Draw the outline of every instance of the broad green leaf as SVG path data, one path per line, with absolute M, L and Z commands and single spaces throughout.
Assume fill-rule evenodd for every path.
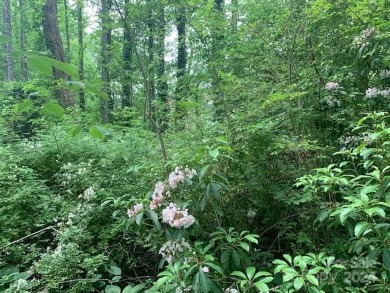
M 25 110 L 28 110 L 33 104 L 32 100 L 28 99 L 24 99 L 23 101 L 17 104 L 16 103 L 15 112 L 21 112 Z
M 108 270 L 108 272 L 112 274 L 113 275 L 121 275 L 121 269 L 118 267 L 114 265 L 111 265 Z
M 245 251 L 249 252 L 250 248 L 248 243 L 244 242 L 239 242 L 239 244 Z
M 76 125 L 71 131 L 71 136 L 74 137 L 78 135 L 82 129 L 82 125 Z
M 209 154 L 213 159 L 216 159 L 219 155 L 219 150 L 217 149 L 213 149 L 215 150 L 211 150 L 210 149 Z
M 244 235 L 244 239 L 248 240 L 248 241 L 253 243 L 258 244 L 258 240 L 255 238 L 258 238 L 258 235 L 253 234 L 249 234 L 245 236 Z
M 58 60 L 44 56 L 35 56 L 33 57 L 29 57 L 28 60 L 29 65 L 31 66 L 42 73 L 46 74 L 47 75 L 52 75 L 52 67 L 56 67 L 55 68 L 62 71 L 68 75 L 69 75 L 75 79 L 79 79 L 78 71 L 76 67 L 70 64 L 62 62 Z
M 308 274 L 305 276 L 308 281 L 314 285 L 317 286 L 319 285 L 319 281 L 318 280 L 314 275 Z
M 238 277 L 242 279 L 247 279 L 247 276 L 242 272 L 239 271 L 235 271 L 230 274 L 233 276 L 234 276 Z
M 43 104 L 43 109 L 50 114 L 54 115 L 58 117 L 64 116 L 63 115 L 65 111 L 64 108 L 60 105 L 56 103 L 50 102 Z
M 340 221 L 343 225 L 345 221 L 350 215 L 350 214 L 354 212 L 354 208 L 352 207 L 347 207 L 349 208 L 344 208 L 341 210 L 340 217 Z
M 253 284 L 255 285 L 255 287 L 260 291 L 258 292 L 267 293 L 269 292 L 269 287 L 265 284 L 261 282 L 257 282 Z
M 149 217 L 153 222 L 156 228 L 161 231 L 162 229 L 161 230 L 161 225 L 158 219 L 158 215 L 154 211 L 147 209 L 146 208 L 146 212 Z
M 287 254 L 283 254 L 283 257 L 291 264 L 292 264 L 292 260 L 291 256 Z
M 383 263 L 387 271 L 390 272 L 390 250 L 388 249 L 384 249 L 383 252 Z
M 254 275 L 256 270 L 255 267 L 248 267 L 246 270 L 246 275 L 247 273 L 248 280 L 252 280 L 252 279 Z
M 108 285 L 107 287 L 106 285 L 105 292 L 106 293 L 120 293 L 121 291 L 120 287 L 115 285 Z
M 303 277 L 299 277 L 295 279 L 294 282 L 294 286 L 295 290 L 298 290 L 296 291 L 300 290 L 304 283 L 304 281 Z
M 378 207 L 374 207 L 372 208 L 366 209 L 364 210 L 369 216 L 378 215 L 383 218 L 387 217 L 386 216 L 385 212 L 382 208 Z
M 364 231 L 365 231 L 368 226 L 368 223 L 364 222 L 362 222 L 358 223 L 355 227 L 354 232 L 356 237 L 360 237 Z

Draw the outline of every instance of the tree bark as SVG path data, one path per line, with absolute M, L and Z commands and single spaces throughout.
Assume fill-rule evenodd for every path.
M 25 9 L 24 4 L 24 0 L 19 0 L 20 20 L 20 36 L 19 36 L 21 55 L 20 63 L 21 73 L 21 80 L 23 81 L 27 81 L 28 79 L 28 67 L 26 59 L 27 58 L 23 55 L 26 48 L 26 32 L 25 27 L 26 23 L 25 18 L 25 12 L 24 14 Z
M 64 51 L 61 37 L 58 25 L 57 16 L 57 4 L 56 0 L 46 0 L 44 7 L 44 12 L 43 29 L 46 43 L 47 47 L 55 59 L 64 62 L 65 60 Z M 74 106 L 75 102 L 74 95 L 70 90 L 62 88 L 58 88 L 56 91 L 56 95 L 61 104 L 65 107 L 69 107 Z M 54 79 L 59 80 L 69 81 L 70 77 L 63 72 L 53 67 L 53 75 Z
M 78 70 L 79 76 L 81 81 L 84 81 L 84 50 L 83 29 L 83 5 L 82 0 L 77 0 L 77 17 L 78 39 Z M 85 93 L 84 89 L 81 88 L 79 91 L 79 105 L 81 109 L 81 110 L 85 112 L 86 108 L 85 97 Z
M 147 106 L 147 111 L 148 119 L 152 127 L 153 127 L 151 120 L 154 119 L 153 115 L 152 102 L 155 98 L 155 79 L 154 48 L 154 44 L 155 42 L 154 37 L 154 33 L 155 28 L 154 19 L 153 7 L 149 7 L 148 18 L 147 24 L 149 33 L 148 40 L 148 83 Z
M 131 30 L 129 23 L 130 15 L 129 10 L 130 0 L 125 0 L 124 15 L 124 25 L 123 30 L 124 28 L 123 39 L 124 40 L 123 47 L 123 53 L 124 71 L 122 88 L 123 90 L 122 107 L 128 107 L 132 106 L 132 71 L 131 73 L 132 66 L 134 47 L 134 42 Z
M 110 14 L 111 4 L 111 0 L 101 0 L 101 23 L 102 27 L 101 44 L 101 55 L 102 59 L 101 66 L 101 74 L 103 90 L 108 98 L 101 98 L 101 108 L 100 106 L 101 114 L 101 119 L 103 123 L 107 123 L 112 122 L 112 116 L 110 112 L 113 107 L 113 103 L 110 84 L 110 76 L 109 65 L 111 57 L 111 47 L 110 49 L 111 41 Z
M 10 82 L 14 80 L 14 69 L 12 57 L 13 46 L 12 45 L 12 28 L 11 17 L 10 4 L 10 0 L 3 0 L 3 23 L 4 28 L 3 30 L 4 36 L 9 40 L 4 44 L 4 49 L 6 57 L 5 81 Z
M 64 2 L 64 7 L 65 21 L 65 25 L 66 43 L 66 51 L 65 49 L 66 55 L 65 53 L 66 58 L 65 58 L 69 63 L 70 59 L 70 41 L 69 28 L 68 11 L 68 0 L 63 0 Z
M 158 98 L 162 103 L 167 103 L 168 93 L 168 87 L 167 80 L 165 74 L 165 36 L 166 32 L 165 27 L 165 20 L 164 5 L 160 4 L 159 10 L 159 14 L 158 31 L 159 31 L 158 38 L 158 60 L 157 83 L 157 90 Z

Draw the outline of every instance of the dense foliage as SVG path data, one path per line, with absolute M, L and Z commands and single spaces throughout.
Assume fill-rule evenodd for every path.
M 390 24 L 389 19 L 390 3 L 386 0 L 310 0 L 304 1 L 258 0 L 124 1 L 41 1 L 3 0 L 0 42 L 4 47 L 0 60 L 4 67 L 0 94 L 0 292 L 104 292 L 109 293 L 200 292 L 389 292 L 390 288 Z M 47 10 L 58 7 L 57 22 L 51 24 Z M 50 43 L 58 37 L 57 48 Z M 57 25 L 62 37 L 53 30 Z

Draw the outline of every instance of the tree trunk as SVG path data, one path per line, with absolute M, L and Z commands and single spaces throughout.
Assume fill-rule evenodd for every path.
M 65 23 L 66 43 L 66 50 L 65 48 L 66 55 L 65 53 L 66 58 L 65 58 L 69 63 L 70 59 L 70 41 L 69 28 L 68 11 L 68 0 L 62 0 L 64 1 L 64 5 Z
M 160 3 L 159 13 L 158 32 L 159 30 L 158 41 L 158 69 L 157 76 L 158 74 L 157 81 L 157 87 L 158 99 L 165 104 L 167 103 L 168 93 L 168 87 L 167 80 L 165 74 L 165 36 L 166 32 L 165 27 L 165 22 L 164 5 Z
M 84 51 L 83 30 L 83 5 L 82 0 L 77 0 L 77 17 L 78 39 L 78 69 L 80 80 L 83 81 L 84 79 Z M 85 94 L 84 89 L 81 88 L 79 91 L 79 105 L 81 109 L 85 112 L 86 108 L 85 99 Z
M 124 25 L 123 30 L 124 28 L 123 40 L 124 38 L 123 51 L 124 72 L 123 79 L 123 84 L 122 86 L 123 90 L 122 107 L 128 107 L 132 106 L 132 71 L 131 73 L 133 56 L 134 48 L 133 50 L 134 44 L 133 38 L 129 22 L 130 17 L 129 12 L 129 8 L 130 2 L 129 0 L 125 0 L 124 15 Z
M 186 70 L 187 62 L 186 41 L 186 22 L 185 7 L 179 7 L 177 13 L 177 28 L 178 38 L 177 59 L 177 78 L 178 80 L 185 74 Z
M 64 51 L 61 37 L 60 32 L 58 27 L 57 16 L 57 4 L 56 0 L 46 0 L 44 7 L 44 12 L 43 29 L 46 43 L 47 47 L 55 59 L 64 62 L 65 60 Z M 59 88 L 56 92 L 57 97 L 61 103 L 65 107 L 69 107 L 74 106 L 75 101 L 73 93 L 69 89 Z M 69 81 L 70 79 L 68 75 L 61 71 L 53 67 L 53 75 L 54 79 L 59 80 Z
M 21 80 L 23 81 L 27 81 L 28 79 L 28 68 L 26 58 L 24 55 L 24 52 L 26 48 L 26 39 L 25 22 L 26 24 L 25 17 L 25 12 L 24 14 L 25 9 L 24 4 L 24 0 L 19 0 L 20 20 L 20 36 L 19 36 L 21 55 L 20 65 L 21 69 Z
M 183 118 L 184 114 L 184 108 L 179 104 L 185 95 L 186 82 L 185 84 L 184 76 L 186 72 L 187 62 L 186 34 L 186 11 L 185 7 L 181 6 L 177 10 L 176 21 L 176 25 L 178 36 L 177 59 L 177 70 L 176 75 L 177 79 L 175 96 L 176 96 L 175 100 L 179 103 L 176 103 L 176 107 L 177 117 L 179 119 Z
M 12 46 L 12 28 L 11 17 L 10 4 L 10 0 L 3 0 L 3 23 L 4 28 L 3 32 L 5 37 L 8 39 L 4 46 L 4 49 L 6 57 L 6 61 L 5 80 L 9 82 L 14 80 L 14 70 L 12 56 L 13 47 Z
M 148 40 L 148 93 L 147 97 L 148 119 L 152 127 L 152 119 L 154 119 L 153 115 L 152 102 L 155 98 L 155 79 L 154 72 L 155 68 L 154 61 L 154 20 L 153 8 L 151 6 L 150 9 L 148 13 L 148 20 L 147 24 L 149 33 Z
M 101 99 L 101 119 L 103 123 L 107 123 L 112 122 L 112 117 L 110 111 L 113 107 L 113 103 L 111 95 L 110 78 L 109 65 L 111 57 L 111 47 L 110 49 L 111 42 L 111 38 L 110 17 L 109 13 L 111 8 L 111 0 L 101 0 L 101 22 L 102 26 L 101 45 L 101 54 L 102 60 L 101 75 L 103 87 L 103 90 L 108 97 Z
M 238 5 L 238 0 L 232 0 L 231 2 L 232 10 L 231 23 L 232 31 L 233 33 L 237 33 L 238 21 L 239 16 Z

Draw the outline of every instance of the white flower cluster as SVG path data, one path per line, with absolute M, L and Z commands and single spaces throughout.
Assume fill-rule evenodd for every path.
M 368 39 L 372 37 L 377 31 L 375 28 L 367 28 L 358 36 L 355 37 L 353 42 L 357 47 L 361 47 L 363 48 L 368 46 L 369 44 Z
M 144 207 L 142 203 L 137 203 L 139 204 L 135 204 L 131 209 L 128 209 L 127 213 L 130 219 L 131 218 L 135 218 L 139 213 L 143 211 Z
M 240 292 L 236 289 L 232 288 L 229 288 L 224 291 L 226 293 L 238 293 Z
M 358 138 L 355 136 L 345 136 L 347 137 L 343 137 L 339 139 L 340 143 L 346 146 L 353 142 L 358 141 Z
M 83 193 L 78 196 L 80 198 L 86 200 L 88 200 L 95 196 L 96 194 L 93 188 L 94 187 L 88 187 Z
M 178 185 L 183 182 L 186 178 L 190 179 L 194 178 L 192 177 L 197 174 L 195 169 L 190 170 L 187 166 L 183 171 L 181 167 L 176 167 L 174 171 L 173 172 L 169 174 L 168 182 L 170 187 L 173 189 L 177 188 Z
M 187 243 L 184 239 L 182 240 L 178 240 L 172 241 L 170 240 L 163 244 L 164 245 L 160 248 L 159 253 L 161 255 L 165 258 L 168 263 L 172 263 L 174 261 L 179 258 L 180 254 L 184 252 L 185 251 L 191 251 L 191 248 L 188 242 Z
M 386 98 L 390 96 L 390 89 L 380 90 L 376 88 L 370 88 L 366 90 L 366 95 L 365 95 L 367 99 L 369 99 L 378 96 L 382 96 Z
M 341 103 L 337 98 L 333 96 L 330 96 L 325 99 L 325 102 L 327 106 L 332 108 L 336 106 L 340 107 Z
M 325 85 L 325 89 L 328 90 L 335 90 L 339 89 L 339 84 L 336 82 L 329 82 Z
M 180 228 L 182 227 L 187 228 L 191 226 L 195 221 L 195 219 L 192 215 L 188 214 L 188 213 L 187 209 L 183 210 L 179 208 L 177 208 L 175 203 L 170 203 L 164 210 L 163 208 L 162 215 L 163 219 L 161 220 L 165 223 L 167 223 L 172 227 L 176 228 Z
M 163 182 L 157 182 L 155 186 L 155 189 L 152 196 L 153 199 L 152 200 L 150 203 L 150 208 L 151 210 L 155 209 L 160 206 L 164 200 L 164 192 L 165 186 Z
M 381 79 L 384 79 L 390 77 L 390 70 L 382 70 L 381 69 L 380 74 Z

